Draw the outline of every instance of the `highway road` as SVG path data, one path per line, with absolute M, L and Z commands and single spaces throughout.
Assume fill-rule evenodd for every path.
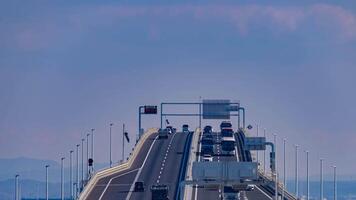
M 178 180 L 186 143 L 192 134 L 188 134 L 179 132 L 169 135 L 168 139 L 159 139 L 157 134 L 153 134 L 146 140 L 134 162 L 130 169 L 125 170 L 110 176 L 101 179 L 97 183 L 87 199 L 92 200 L 109 200 L 113 199 L 118 200 L 145 199 L 149 199 L 151 194 L 150 189 L 151 185 L 158 183 L 169 185 L 169 198 L 172 199 L 175 195 L 178 184 Z M 133 184 L 137 181 L 143 181 L 145 185 L 145 192 L 133 192 Z
M 213 161 L 221 162 L 230 161 L 238 161 L 243 160 L 242 155 L 241 149 L 238 147 L 241 145 L 238 139 L 238 135 L 236 133 L 235 136 L 237 142 L 237 146 L 235 150 L 235 154 L 234 156 L 230 156 L 224 155 L 221 153 L 221 147 L 220 142 L 221 140 L 220 133 L 213 133 L 215 141 L 216 139 L 216 143 L 214 146 L 214 154 Z M 203 188 L 199 185 L 197 189 L 193 189 L 193 194 L 192 199 L 196 200 L 200 199 L 209 200 L 213 200 L 222 199 L 222 187 L 218 187 L 210 188 L 207 187 Z M 246 195 L 246 197 L 250 200 L 271 200 L 272 196 L 259 187 L 256 187 L 254 191 L 249 191 L 244 194 L 242 192 L 242 196 Z M 198 156 L 198 160 L 200 161 L 202 157 Z M 201 148 L 200 144 L 199 147 Z

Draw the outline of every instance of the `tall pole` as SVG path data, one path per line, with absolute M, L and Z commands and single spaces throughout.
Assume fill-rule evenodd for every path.
M 333 187 L 334 193 L 334 198 L 332 199 L 337 200 L 337 181 L 336 170 L 336 166 L 333 166 L 334 178 L 334 183 Z
M 109 136 L 110 140 L 109 144 L 110 142 L 109 146 L 110 150 L 109 151 L 109 157 L 110 169 L 112 166 L 112 129 L 113 123 L 110 123 L 110 133 Z
M 86 179 L 88 182 L 89 178 L 89 138 L 90 134 L 88 133 L 87 132 L 86 139 Z
M 307 200 L 309 200 L 310 196 L 310 190 L 309 192 L 310 187 L 310 183 L 308 182 L 310 182 L 309 177 L 309 151 L 305 151 L 306 153 L 306 163 L 307 167 L 306 165 L 307 180 Z
M 64 165 L 63 167 L 64 159 L 66 158 L 62 157 L 61 160 L 61 200 L 64 200 Z
M 123 126 L 122 139 L 122 162 L 124 162 L 124 137 L 125 129 L 125 125 L 123 122 Z
M 262 151 L 264 152 L 264 156 L 263 154 L 264 157 L 263 160 L 264 158 L 263 171 L 266 176 L 266 151 Z M 266 129 L 264 129 L 264 136 L 266 139 Z
M 15 175 L 15 200 L 19 200 L 19 175 L 17 175 L 19 174 Z
M 323 200 L 323 160 L 321 157 L 320 162 L 320 200 Z
M 139 106 L 139 123 L 138 138 L 136 139 L 136 143 L 138 141 L 141 136 L 141 116 L 142 112 L 141 111 L 143 107 L 144 106 Z M 159 128 L 162 128 L 162 103 L 161 106 L 161 127 Z
M 70 150 L 70 199 L 72 200 L 73 198 L 73 186 L 72 188 L 73 183 L 73 179 L 72 166 L 72 156 L 73 150 Z
M 46 172 L 46 180 L 45 193 L 46 193 L 45 196 L 46 200 L 48 200 L 49 196 L 48 193 L 49 193 L 48 178 L 48 171 L 49 165 L 47 165 L 45 166 Z
M 80 144 L 77 144 L 76 147 L 76 193 L 75 195 L 77 198 L 78 194 L 79 188 L 78 190 L 79 184 L 79 150 Z
M 282 196 L 282 200 L 284 200 L 286 185 L 286 139 L 283 139 L 283 185 Z
M 297 200 L 299 196 L 298 185 L 299 181 L 298 178 L 299 180 L 298 169 L 298 149 L 299 145 L 295 145 L 295 193 Z
M 256 124 L 257 138 L 259 135 L 259 126 L 260 125 Z M 259 151 L 256 151 L 257 155 L 257 162 L 259 168 Z
M 92 128 L 91 131 L 91 157 L 93 161 L 92 166 L 92 174 L 94 171 L 94 130 L 96 130 Z
M 81 160 L 82 158 L 81 163 L 81 190 L 83 189 L 84 185 L 84 143 L 85 139 L 80 140 L 82 141 L 81 146 Z
M 273 133 L 274 138 L 275 154 L 275 200 L 278 200 L 278 174 L 277 170 L 278 172 L 277 168 L 278 169 L 277 165 L 278 167 L 277 162 L 277 141 L 276 136 L 278 135 L 274 134 Z
M 201 98 L 200 96 L 199 109 L 199 128 L 201 131 L 201 122 L 202 112 L 201 109 L 202 111 L 201 107 L 202 109 Z

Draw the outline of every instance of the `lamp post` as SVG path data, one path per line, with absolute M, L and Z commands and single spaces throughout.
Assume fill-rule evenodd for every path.
M 64 169 L 63 165 L 64 161 L 65 158 L 63 156 L 61 159 L 61 200 L 64 200 Z
M 334 194 L 333 192 L 334 198 L 332 199 L 337 200 L 337 183 L 336 170 L 336 166 L 331 166 L 333 167 L 334 177 L 334 182 L 333 186 Z
M 124 162 L 125 161 L 124 156 L 124 141 L 125 137 L 124 139 L 125 129 L 125 125 L 123 122 L 123 126 L 122 139 L 122 161 Z
M 298 172 L 298 151 L 299 145 L 295 145 L 295 193 L 297 200 L 299 196 L 298 186 L 299 180 L 297 179 L 299 179 L 298 175 L 299 177 Z
M 260 125 L 256 124 L 256 132 L 257 138 L 259 135 L 259 126 Z M 258 167 L 259 167 L 259 151 L 256 151 L 257 155 L 256 155 Z
M 324 159 L 320 158 L 320 200 L 323 200 L 323 160 Z
M 21 175 L 16 174 L 15 177 L 15 200 L 19 200 L 19 176 Z
M 307 200 L 309 200 L 310 197 L 309 192 L 310 194 L 309 188 L 310 190 L 309 175 L 309 151 L 305 151 L 306 153 L 306 165 L 307 181 Z
M 112 166 L 112 129 L 113 123 L 110 123 L 110 146 L 109 144 L 110 148 L 109 153 L 110 151 L 109 156 L 110 169 Z
M 73 186 L 72 188 L 73 183 L 73 179 L 72 166 L 72 156 L 73 150 L 70 150 L 70 199 L 72 200 L 73 198 Z
M 264 153 L 263 157 L 264 156 L 263 160 L 264 158 L 263 167 L 263 171 L 266 176 L 266 169 L 265 171 L 266 163 L 266 151 L 263 151 Z M 266 129 L 264 129 L 264 136 L 266 139 Z
M 48 171 L 49 165 L 47 165 L 45 166 L 46 172 L 46 181 L 45 192 L 45 196 L 46 200 L 48 200 L 49 196 L 48 193 L 49 193 L 48 178 Z
M 275 134 L 273 134 L 274 138 L 275 152 L 275 200 L 278 200 L 278 172 L 277 168 L 278 170 L 277 163 L 277 138 L 276 140 L 277 135 Z
M 284 200 L 285 191 L 286 187 L 286 139 L 283 139 L 283 185 L 282 196 L 282 200 Z
M 81 142 L 81 159 L 82 157 L 81 164 L 81 183 L 80 188 L 81 188 L 80 192 L 83 188 L 84 186 L 84 143 L 85 139 L 82 139 Z
M 86 179 L 88 182 L 89 176 L 89 160 L 88 162 L 89 158 L 89 138 L 90 134 L 88 133 L 87 132 L 86 139 Z
M 93 127 L 91 130 L 91 157 L 93 161 L 92 166 L 92 173 L 94 170 L 94 133 L 95 129 Z
M 75 195 L 77 198 L 78 194 L 79 188 L 78 190 L 79 184 L 79 150 L 80 144 L 77 144 L 76 147 L 76 193 Z

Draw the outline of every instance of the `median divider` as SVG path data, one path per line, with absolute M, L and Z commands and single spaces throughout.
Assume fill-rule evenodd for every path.
M 96 173 L 94 175 L 89 181 L 81 193 L 78 199 L 80 200 L 84 200 L 88 198 L 88 196 L 95 186 L 100 179 L 114 174 L 128 169 L 132 166 L 133 162 L 136 158 L 142 146 L 148 137 L 157 132 L 159 130 L 156 128 L 149 128 L 146 133 L 142 135 L 141 139 L 138 142 L 134 149 L 129 158 L 126 162 L 110 168 L 100 170 Z
M 199 152 L 198 146 L 199 140 L 200 129 L 198 127 L 193 134 L 191 143 L 189 159 L 188 160 L 186 173 L 185 178 L 185 180 L 192 180 L 192 168 L 193 162 L 197 161 L 197 152 Z M 186 185 L 188 186 L 184 187 L 184 199 L 188 200 L 192 199 L 193 186 L 191 185 Z

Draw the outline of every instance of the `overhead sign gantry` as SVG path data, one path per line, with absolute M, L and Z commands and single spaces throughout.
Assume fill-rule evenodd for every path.
M 242 110 L 242 116 L 243 126 L 241 127 L 245 128 L 245 108 L 241 107 L 239 102 L 231 102 L 230 100 L 208 99 L 201 102 L 162 102 L 160 107 L 161 115 L 161 120 L 160 127 L 163 128 L 163 117 L 168 116 L 195 116 L 199 118 L 199 126 L 201 129 L 201 122 L 202 118 L 205 119 L 230 119 L 231 116 L 238 116 L 238 128 L 240 128 L 240 113 Z M 197 113 L 165 113 L 165 107 L 172 105 L 182 105 L 180 106 L 194 105 L 198 106 L 199 112 Z M 231 113 L 236 112 L 238 113 Z

